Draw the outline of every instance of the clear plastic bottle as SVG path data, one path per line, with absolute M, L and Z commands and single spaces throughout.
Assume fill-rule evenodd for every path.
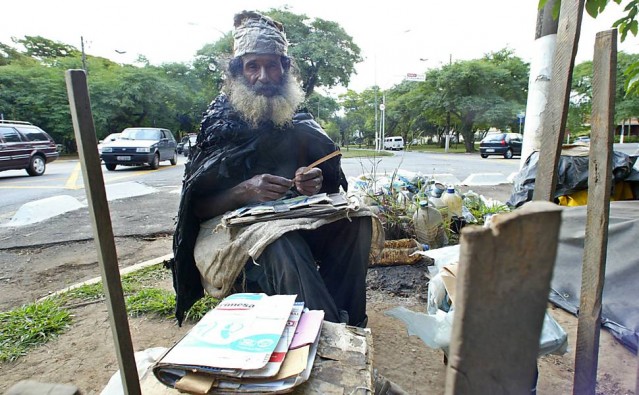
M 447 205 L 448 211 L 450 217 L 456 216 L 457 217 L 462 217 L 462 199 L 455 191 L 454 187 L 448 187 L 447 191 L 442 196 L 442 201 Z
M 413 216 L 413 221 L 415 229 L 416 238 L 420 243 L 427 244 L 431 250 L 444 246 L 447 242 L 447 240 L 443 240 L 442 235 L 443 234 L 445 238 L 445 233 L 443 230 L 443 219 L 441 213 L 435 208 L 430 206 L 427 200 L 421 200 L 418 207 Z

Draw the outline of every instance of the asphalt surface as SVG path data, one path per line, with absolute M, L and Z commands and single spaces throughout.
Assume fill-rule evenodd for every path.
M 164 190 L 144 195 L 114 200 L 108 202 L 114 237 L 152 237 L 160 235 L 170 235 L 174 233 L 180 197 L 179 193 Z M 15 227 L 0 226 L 0 249 L 15 249 L 48 245 L 76 241 L 92 240 L 94 236 L 89 208 L 83 207 L 33 224 Z M 460 192 L 464 193 L 472 189 L 475 193 L 504 202 L 509 198 L 512 188 L 512 184 L 501 184 L 499 185 L 459 187 Z
M 173 234 L 175 227 L 180 195 L 176 193 L 162 191 L 145 195 L 115 200 L 108 202 L 114 237 L 141 236 L 149 236 Z M 92 240 L 94 236 L 89 208 L 83 207 L 33 224 L 16 227 L 0 227 L 0 249 L 13 249 L 48 245 L 73 241 Z

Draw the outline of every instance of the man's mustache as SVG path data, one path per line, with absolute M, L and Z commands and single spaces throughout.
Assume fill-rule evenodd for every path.
M 283 84 L 264 83 L 257 81 L 253 86 L 249 86 L 252 91 L 258 94 L 265 96 L 269 96 L 282 95 L 283 91 Z

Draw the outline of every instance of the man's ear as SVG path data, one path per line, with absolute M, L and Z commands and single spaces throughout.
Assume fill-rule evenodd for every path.
M 290 70 L 291 64 L 291 60 L 289 57 L 282 55 L 281 58 L 281 63 L 283 68 L 285 72 L 288 72 Z
M 236 77 L 241 74 L 242 74 L 243 70 L 243 61 L 241 57 L 235 57 L 229 61 L 229 73 L 230 73 L 232 77 Z

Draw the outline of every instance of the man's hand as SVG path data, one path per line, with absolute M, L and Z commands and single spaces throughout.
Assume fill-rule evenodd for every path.
M 262 175 L 257 175 L 242 183 L 242 193 L 245 194 L 244 198 L 249 202 L 262 202 L 275 200 L 283 197 L 288 190 L 292 187 L 293 181 L 289 179 L 269 174 L 260 174 Z
M 296 172 L 294 180 L 295 186 L 298 191 L 303 194 L 307 196 L 311 196 L 319 192 L 322 186 L 323 181 L 323 177 L 322 172 L 320 168 L 314 168 L 310 169 L 307 167 L 300 167 Z

